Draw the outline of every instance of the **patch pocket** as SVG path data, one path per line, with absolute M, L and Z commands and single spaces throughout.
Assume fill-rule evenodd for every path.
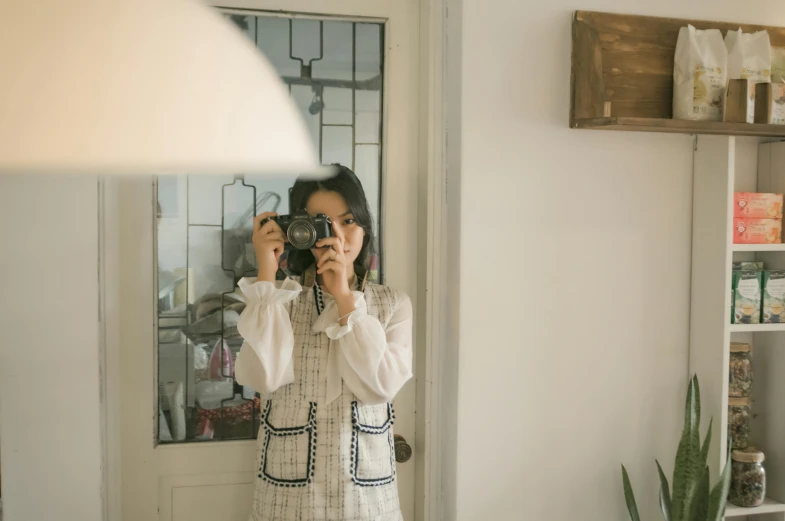
M 314 474 L 316 442 L 316 403 L 309 401 L 308 418 L 306 425 L 292 426 L 277 426 L 270 420 L 272 406 L 269 400 L 261 417 L 262 427 L 264 431 L 264 437 L 261 448 L 261 456 L 258 477 L 276 486 L 289 487 L 300 487 L 305 486 L 311 482 Z
M 395 480 L 395 464 L 392 426 L 394 422 L 394 412 L 391 404 L 368 406 L 361 406 L 356 402 L 352 402 L 352 451 L 351 474 L 353 481 L 359 486 L 378 486 L 388 484 Z

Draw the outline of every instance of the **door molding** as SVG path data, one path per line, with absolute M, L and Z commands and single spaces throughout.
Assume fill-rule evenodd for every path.
M 426 110 L 420 110 L 425 116 L 420 122 L 420 200 L 420 214 L 426 221 L 421 251 L 425 257 L 418 287 L 424 325 L 417 339 L 425 349 L 418 350 L 417 411 L 424 411 L 423 415 L 417 414 L 416 445 L 423 452 L 416 462 L 424 468 L 417 470 L 415 513 L 416 521 L 441 521 L 443 513 L 442 504 L 442 463 L 441 459 L 442 423 L 442 363 L 445 346 L 447 248 L 445 222 L 447 208 L 446 135 L 445 113 L 446 37 L 447 8 L 445 0 L 422 0 L 420 18 L 421 30 L 420 99 Z
M 102 476 L 103 480 L 101 493 L 103 521 L 122 521 L 121 448 L 121 414 L 119 318 L 119 235 L 117 231 L 119 222 L 118 205 L 118 182 L 116 177 L 105 177 L 98 180 L 98 234 L 99 332 L 99 383 L 101 440 L 102 444 Z
M 418 211 L 419 217 L 427 223 L 417 240 L 420 245 L 417 301 L 421 310 L 417 318 L 425 326 L 418 328 L 417 339 L 420 345 L 417 362 L 418 371 L 416 409 L 423 412 L 416 416 L 416 447 L 419 453 L 417 458 L 415 507 L 416 521 L 441 521 L 443 511 L 441 497 L 443 463 L 441 458 L 442 422 L 442 362 L 445 351 L 447 245 L 446 240 L 446 163 L 445 86 L 446 61 L 445 44 L 447 15 L 445 0 L 421 0 L 419 75 L 420 93 Z M 101 410 L 101 426 L 103 477 L 102 501 L 105 521 L 123 521 L 121 475 L 121 414 L 119 318 L 120 312 L 118 276 L 120 257 L 118 240 L 120 224 L 118 178 L 104 178 L 99 181 L 99 289 Z M 345 6 L 346 12 L 332 14 L 379 17 L 386 14 L 367 10 L 374 4 L 341 1 L 326 3 L 325 10 L 334 11 L 338 4 Z M 297 1 L 287 0 L 281 10 L 296 11 Z M 234 0 L 232 7 L 243 8 L 244 0 Z

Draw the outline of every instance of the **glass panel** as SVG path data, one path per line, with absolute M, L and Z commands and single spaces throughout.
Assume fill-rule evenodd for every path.
M 346 166 L 354 170 L 354 166 L 352 157 L 353 151 L 352 137 L 353 132 L 351 127 L 339 126 L 327 126 L 323 128 L 323 138 L 321 154 L 322 162 L 326 164 L 331 164 L 338 163 Z
M 232 176 L 209 176 L 199 175 L 197 176 L 189 176 L 188 185 L 188 223 L 193 225 L 204 224 L 219 226 L 221 225 L 221 189 L 222 185 L 232 182 Z
M 244 305 L 238 298 L 237 282 L 241 276 L 254 276 L 256 262 L 251 239 L 252 216 L 265 211 L 290 212 L 288 194 L 292 179 L 237 175 L 233 176 L 184 176 L 159 178 L 156 191 L 158 294 L 157 324 L 158 330 L 159 442 L 166 443 L 255 438 L 260 414 L 259 399 L 254 390 L 238 385 L 233 379 L 234 364 L 242 342 L 235 325 Z M 329 20 L 308 20 L 249 14 L 224 13 L 236 26 L 262 50 L 286 83 L 325 165 L 338 162 L 353 169 L 362 182 L 370 204 L 376 232 L 380 237 L 382 92 L 383 79 L 383 25 Z M 379 256 L 373 256 L 369 280 L 380 281 L 383 274 Z M 283 257 L 279 277 L 286 275 L 286 261 Z
M 296 19 L 291 21 L 290 25 L 292 33 L 291 52 L 291 56 L 302 61 L 306 65 L 323 58 L 323 51 L 321 31 L 322 23 L 317 20 Z
M 374 79 L 380 79 L 382 72 L 382 26 L 378 24 L 355 23 L 356 31 L 356 80 L 360 81 Z
M 256 43 L 257 47 L 261 50 L 276 69 L 283 76 L 300 77 L 300 62 L 290 57 L 290 50 L 289 43 L 290 22 L 287 18 L 267 17 L 254 17 L 256 21 L 257 34 Z
M 351 81 L 353 77 L 352 65 L 353 23 L 349 22 L 325 21 L 323 25 L 324 55 L 322 60 L 313 63 L 313 77 L 322 79 L 347 80 Z M 308 36 L 312 39 L 318 36 L 318 32 L 314 31 Z
M 326 87 L 324 90 L 323 100 L 324 104 L 323 111 L 323 124 L 352 124 L 352 101 L 353 90 L 350 88 L 340 88 Z
M 366 91 L 358 90 L 356 94 L 355 120 L 356 134 L 356 142 L 366 144 L 379 144 L 381 137 L 381 96 L 379 91 L 374 91 L 370 90 Z
M 291 95 L 300 110 L 314 143 L 318 143 L 320 138 L 321 126 L 321 110 L 322 106 L 320 103 L 321 97 L 319 89 L 314 90 L 312 87 L 303 85 L 291 85 L 290 88 Z

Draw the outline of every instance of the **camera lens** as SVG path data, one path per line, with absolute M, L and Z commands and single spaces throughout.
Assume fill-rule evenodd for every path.
M 298 249 L 308 249 L 314 245 L 316 236 L 316 231 L 308 221 L 300 220 L 296 220 L 289 225 L 287 232 L 287 236 L 289 241 L 292 246 Z

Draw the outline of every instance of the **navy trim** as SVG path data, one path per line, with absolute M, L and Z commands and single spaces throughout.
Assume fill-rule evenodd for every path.
M 387 420 L 380 426 L 370 426 L 361 424 L 359 420 L 358 404 L 355 400 L 352 404 L 352 457 L 350 467 L 350 471 L 353 482 L 359 486 L 370 487 L 386 485 L 395 481 L 396 469 L 394 455 L 393 433 L 391 428 L 394 423 L 394 410 L 390 403 L 387 404 L 388 412 Z M 359 458 L 359 437 L 361 433 L 365 435 L 380 435 L 387 434 L 390 453 L 391 474 L 385 477 L 374 479 L 363 479 L 358 476 L 358 471 L 360 463 Z
M 315 410 L 316 406 L 314 402 L 310 402 L 311 409 L 309 413 L 309 421 L 307 425 L 298 427 L 279 428 L 275 427 L 270 423 L 269 418 L 271 407 L 271 403 L 268 399 L 267 405 L 262 417 L 262 420 L 268 431 L 275 436 L 289 436 L 303 434 L 312 428 L 315 428 Z
M 352 423 L 355 428 L 362 432 L 370 434 L 381 434 L 387 431 L 394 422 L 394 412 L 391 404 L 387 403 L 387 420 L 380 426 L 371 426 L 360 423 L 357 402 L 355 401 L 352 405 Z
M 272 426 L 269 421 L 269 416 L 271 408 L 271 400 L 268 400 L 266 405 L 262 423 L 265 430 L 264 446 L 262 451 L 258 477 L 272 484 L 284 487 L 303 487 L 312 482 L 315 468 L 317 434 L 316 429 L 316 416 L 317 404 L 309 401 L 309 415 L 308 424 L 302 427 L 284 428 L 277 428 Z M 267 456 L 271 440 L 275 437 L 282 437 L 307 434 L 308 438 L 308 453 L 305 478 L 291 479 L 292 480 L 279 478 L 270 475 L 267 470 Z
M 317 281 L 313 287 L 317 312 L 317 315 L 321 315 L 325 308 L 323 292 Z

